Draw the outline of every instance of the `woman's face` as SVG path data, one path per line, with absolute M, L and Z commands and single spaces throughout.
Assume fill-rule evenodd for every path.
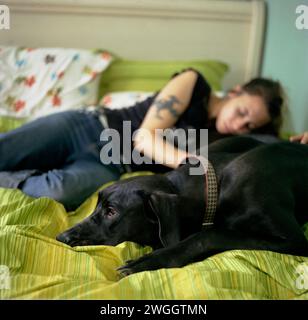
M 229 98 L 222 107 L 217 116 L 216 121 L 216 128 L 219 133 L 224 134 L 234 134 L 232 135 L 249 133 L 252 130 L 263 126 L 270 122 L 270 116 L 268 112 L 267 108 L 262 97 L 254 95 L 250 95 L 246 93 L 242 93 L 242 94 Z

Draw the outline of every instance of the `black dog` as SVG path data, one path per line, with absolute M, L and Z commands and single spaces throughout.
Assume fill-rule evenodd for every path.
M 204 194 L 206 180 L 204 175 L 190 175 L 189 170 L 193 165 L 188 163 L 164 175 L 157 175 L 132 178 L 117 182 L 100 192 L 96 209 L 89 217 L 69 230 L 59 235 L 58 240 L 72 246 L 97 244 L 116 245 L 124 241 L 131 241 L 144 245 L 150 245 L 156 250 L 117 269 L 125 275 L 146 270 L 153 270 L 161 268 L 180 267 L 193 262 L 202 260 L 217 253 L 234 249 L 245 249 L 268 250 L 287 254 L 308 256 L 308 244 L 301 227 L 308 219 L 308 146 L 283 142 L 271 144 L 264 144 L 253 139 L 244 137 L 233 137 L 213 143 L 209 148 L 209 159 L 215 169 L 219 187 L 218 201 L 213 226 L 202 230 L 202 224 L 207 203 Z

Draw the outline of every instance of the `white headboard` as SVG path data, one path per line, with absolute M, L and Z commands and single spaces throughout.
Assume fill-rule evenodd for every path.
M 245 81 L 259 74 L 263 44 L 265 17 L 265 6 L 263 1 L 240 1 L 218 0 L 214 1 L 196 0 L 23 0 L 10 0 L 6 2 L 10 10 L 10 30 L 0 30 L 0 44 L 5 45 L 22 45 L 36 47 L 52 47 L 101 48 L 109 50 L 124 58 L 150 60 L 218 59 L 230 64 L 231 70 L 224 83 L 226 87 Z

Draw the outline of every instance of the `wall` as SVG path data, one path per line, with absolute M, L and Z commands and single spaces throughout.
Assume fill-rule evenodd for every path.
M 288 94 L 289 100 L 289 114 L 288 119 L 284 122 L 283 131 L 296 132 L 308 131 L 308 29 L 304 30 L 298 30 L 295 25 L 297 16 L 295 12 L 297 6 L 301 4 L 308 5 L 308 0 L 266 0 L 268 17 L 263 60 L 262 76 L 278 79 L 282 82 Z

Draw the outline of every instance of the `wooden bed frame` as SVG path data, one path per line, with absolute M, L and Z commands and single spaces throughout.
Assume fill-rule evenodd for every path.
M 225 88 L 248 80 L 253 77 L 258 76 L 261 64 L 265 22 L 265 5 L 263 1 L 240 1 L 218 0 L 214 1 L 186 0 L 167 1 L 163 0 L 9 0 L 5 2 L 10 10 L 10 30 L 0 30 L 0 44 L 5 45 L 21 45 L 33 47 L 48 47 L 101 48 L 106 49 L 124 58 L 139 60 L 180 60 L 203 59 L 217 59 L 228 63 L 231 69 L 224 83 Z

